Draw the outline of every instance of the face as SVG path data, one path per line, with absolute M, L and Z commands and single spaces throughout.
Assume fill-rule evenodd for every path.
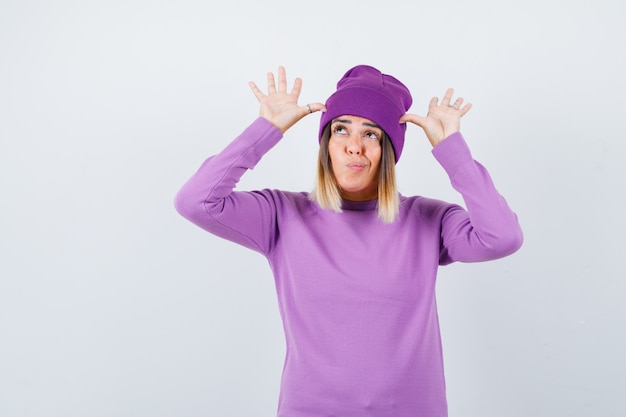
M 345 115 L 334 119 L 331 123 L 331 133 L 328 147 L 334 175 L 340 188 L 342 198 L 353 201 L 362 201 L 374 199 L 378 194 L 378 174 L 382 153 L 381 141 L 383 130 L 371 120 L 360 117 Z

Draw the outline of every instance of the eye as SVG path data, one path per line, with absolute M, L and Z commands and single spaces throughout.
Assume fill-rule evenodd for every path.
M 347 134 L 347 131 L 345 127 L 341 125 L 335 125 L 333 129 L 333 133 L 339 135 L 343 135 Z
M 368 131 L 365 133 L 365 137 L 369 139 L 375 140 L 379 140 L 381 135 L 378 132 L 374 131 Z

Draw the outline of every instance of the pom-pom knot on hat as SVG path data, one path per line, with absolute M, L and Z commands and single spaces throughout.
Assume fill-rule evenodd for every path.
M 379 125 L 389 137 L 394 148 L 396 164 L 399 159 L 404 145 L 406 128 L 406 123 L 400 123 L 399 119 L 407 112 L 412 103 L 412 97 L 407 87 L 393 76 L 381 73 L 378 69 L 367 65 L 358 65 L 347 71 L 337 84 L 337 90 L 326 101 L 326 110 L 321 117 L 319 135 L 320 141 L 326 125 L 339 116 L 346 115 L 358 116 L 369 119 Z

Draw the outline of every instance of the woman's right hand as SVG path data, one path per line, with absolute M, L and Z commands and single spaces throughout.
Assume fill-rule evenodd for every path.
M 286 70 L 281 65 L 278 69 L 278 88 L 276 85 L 274 75 L 271 71 L 267 75 L 268 89 L 268 93 L 264 94 L 253 81 L 249 82 L 250 87 L 260 104 L 260 116 L 265 118 L 269 121 L 284 134 L 288 129 L 301 119 L 311 113 L 326 109 L 325 104 L 318 102 L 301 106 L 297 103 L 302 87 L 302 81 L 299 77 L 294 80 L 294 85 L 290 93 L 287 92 Z

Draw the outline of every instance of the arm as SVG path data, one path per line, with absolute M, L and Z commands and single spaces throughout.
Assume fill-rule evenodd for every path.
M 412 122 L 423 129 L 432 145 L 434 155 L 449 175 L 453 187 L 463 196 L 467 209 L 454 205 L 448 207 L 441 219 L 441 243 L 440 264 L 446 264 L 456 261 L 474 262 L 499 258 L 515 252 L 521 245 L 524 238 L 516 216 L 496 189 L 490 175 L 484 167 L 474 160 L 460 132 L 460 118 L 470 110 L 471 104 L 463 104 L 463 98 L 457 98 L 451 105 L 453 90 L 448 89 L 440 103 L 436 96 L 430 102 L 427 117 L 411 114 L 407 114 L 401 117 L 400 122 Z
M 456 261 L 473 262 L 490 260 L 507 256 L 520 248 L 523 240 L 523 234 L 516 215 L 509 207 L 504 199 L 498 192 L 487 170 L 479 163 L 472 158 L 470 151 L 461 133 L 457 132 L 451 135 L 437 145 L 433 150 L 433 154 L 449 175 L 452 185 L 463 197 L 467 210 L 457 205 L 450 206 L 443 215 L 441 222 L 441 243 L 440 264 L 446 264 Z
M 301 89 L 302 82 L 298 77 L 291 92 L 287 92 L 285 68 L 279 67 L 277 89 L 273 73 L 268 73 L 268 95 L 263 94 L 254 82 L 250 82 L 250 87 L 260 103 L 260 117 L 256 120 L 219 154 L 207 159 L 194 175 L 189 179 L 176 195 L 175 207 L 181 215 L 200 227 L 214 234 L 263 253 L 269 253 L 276 236 L 276 206 L 271 191 L 245 192 L 234 192 L 236 185 L 244 173 L 255 166 L 260 160 L 282 137 L 286 130 L 309 113 L 324 109 L 324 105 L 320 103 L 313 103 L 307 106 L 299 106 L 297 102 Z
M 175 208 L 185 218 L 208 232 L 263 253 L 268 252 L 274 238 L 272 232 L 274 229 L 275 209 L 268 192 L 234 192 L 236 185 L 246 170 L 254 168 L 264 154 L 272 148 L 282 137 L 281 132 L 265 119 L 259 117 L 220 153 L 207 159 L 178 192 L 175 198 Z

